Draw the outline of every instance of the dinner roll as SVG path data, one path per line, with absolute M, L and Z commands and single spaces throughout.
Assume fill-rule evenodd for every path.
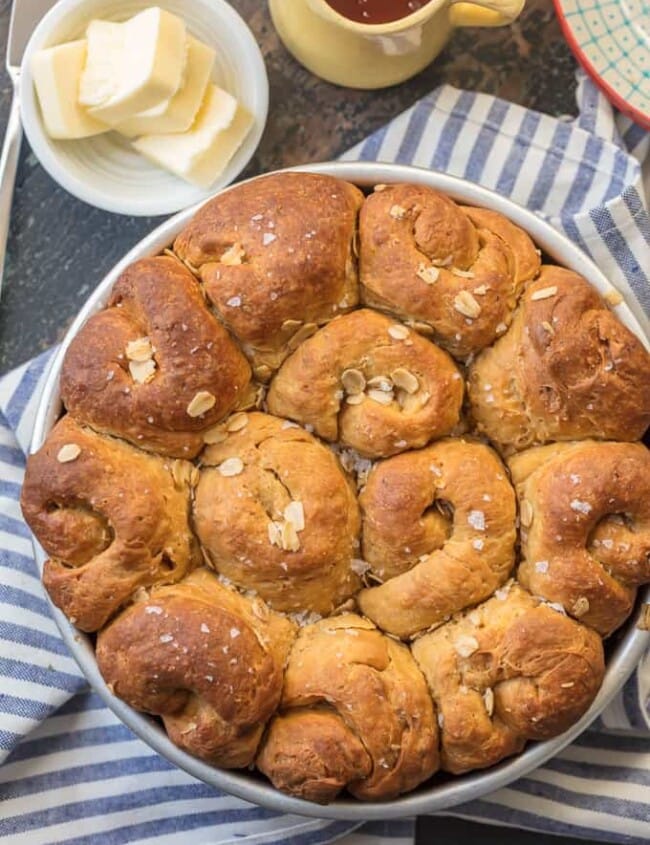
M 506 453 L 549 441 L 592 437 L 630 441 L 640 439 L 650 423 L 650 356 L 639 339 L 619 321 L 596 291 L 580 275 L 561 267 L 549 265 L 543 267 L 539 278 L 528 285 L 509 331 L 492 346 L 481 353 L 469 370 L 469 393 L 472 412 L 479 431 L 485 434 Z
M 99 435 L 67 415 L 51 431 L 42 447 L 28 458 L 21 503 L 25 519 L 50 558 L 44 566 L 43 582 L 53 601 L 78 628 L 87 631 L 96 631 L 126 602 L 137 588 L 179 580 L 201 561 L 199 548 L 188 523 L 190 485 L 194 479 L 192 465 L 184 461 L 165 462 L 162 458 L 144 453 L 119 440 Z
M 216 197 L 201 208 L 175 241 L 174 250 L 201 278 L 210 301 L 224 324 L 241 340 L 254 363 L 258 378 L 267 379 L 283 358 L 319 325 L 358 303 L 358 279 L 354 248 L 357 214 L 364 197 L 357 187 L 341 180 L 317 174 L 279 173 L 240 185 Z
M 331 802 L 343 788 L 362 800 L 386 800 L 414 788 L 429 777 L 438 767 L 438 734 L 431 700 L 423 677 L 407 648 L 381 633 L 367 620 L 353 614 L 344 614 L 310 625 L 301 630 L 289 657 L 279 713 L 271 721 L 257 760 L 257 766 L 277 788 L 296 796 L 321 803 Z
M 403 319 L 414 321 L 420 331 L 432 334 L 434 340 L 457 357 L 464 358 L 490 344 L 508 325 L 523 283 L 537 274 L 541 261 L 532 241 L 526 233 L 497 212 L 462 207 L 449 198 L 426 186 L 411 184 L 397 184 L 383 187 L 366 199 L 360 214 L 360 276 L 363 302 L 367 305 L 391 312 Z
M 92 316 L 75 336 L 66 353 L 61 372 L 61 395 L 66 408 L 79 420 L 102 432 L 125 438 L 139 447 L 165 455 L 188 458 L 195 456 L 203 445 L 202 432 L 214 424 L 236 406 L 250 379 L 250 368 L 244 356 L 205 305 L 198 283 L 176 258 L 160 256 L 134 262 L 122 274 L 114 286 L 107 308 Z
M 214 443 L 203 453 L 201 474 L 194 505 L 194 525 L 207 557 L 213 567 L 240 587 L 254 590 L 277 610 L 326 615 L 359 589 L 359 579 L 351 567 L 358 554 L 360 521 L 357 502 L 352 486 L 333 453 L 303 429 L 292 423 L 265 414 L 255 413 L 235 415 L 207 438 Z
M 518 580 L 534 594 L 561 604 L 567 612 L 606 636 L 621 625 L 632 610 L 637 587 L 650 581 L 650 452 L 642 443 L 586 442 L 554 444 L 529 450 L 512 457 L 509 463 L 519 500 L 523 560 L 518 571 Z
M 363 557 L 371 567 L 372 575 L 384 584 L 362 590 L 357 598 L 360 609 L 382 629 L 400 637 L 406 637 L 432 625 L 439 624 L 455 612 L 485 599 L 509 578 L 514 562 L 515 540 L 515 497 L 504 467 L 495 453 L 484 444 L 458 439 L 448 439 L 421 450 L 391 458 L 376 465 L 360 498 L 363 523 Z
M 275 414 L 293 419 L 312 427 L 320 437 L 349 446 L 368 457 L 389 456 L 409 449 L 423 446 L 430 441 L 450 433 L 459 422 L 463 391 L 462 376 L 448 354 L 404 325 L 370 309 L 360 309 L 333 321 L 304 342 L 283 365 L 271 384 L 268 396 L 269 409 Z
M 265 724 L 277 706 L 281 695 L 284 664 L 296 629 L 290 621 L 271 611 L 259 598 L 249 599 L 222 585 L 212 573 L 202 567 L 180 583 L 156 589 L 125 610 L 99 634 L 96 649 L 99 669 L 113 693 L 136 709 L 160 716 L 171 740 L 181 748 L 202 759 L 225 768 L 244 767 L 253 761 Z
M 413 643 L 412 651 L 427 680 L 437 710 L 441 739 L 441 768 L 456 774 L 493 765 L 502 759 L 521 750 L 527 739 L 543 740 L 558 735 L 575 723 L 590 706 L 603 680 L 604 660 L 601 641 L 596 633 L 545 604 L 514 584 L 499 589 L 494 597 Z

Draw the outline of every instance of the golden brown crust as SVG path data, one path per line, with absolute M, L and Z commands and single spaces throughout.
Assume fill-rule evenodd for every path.
M 182 482 L 192 465 L 178 461 L 175 474 L 180 481 L 175 483 L 170 466 L 158 457 L 141 452 L 123 442 L 102 436 L 80 425 L 68 415 L 56 425 L 39 451 L 28 458 L 21 503 L 25 518 L 50 558 L 45 564 L 43 582 L 54 602 L 82 631 L 98 630 L 131 596 L 138 587 L 180 580 L 201 560 L 198 546 L 189 526 L 189 483 Z
M 61 383 L 62 399 L 68 411 L 81 421 L 103 432 L 122 437 L 140 447 L 166 455 L 188 458 L 194 457 L 202 446 L 202 431 L 213 425 L 235 406 L 250 380 L 250 369 L 242 353 L 207 308 L 195 279 L 177 259 L 164 256 L 137 261 L 126 269 L 115 285 L 107 308 L 90 318 L 72 341 L 62 366 Z M 213 404 L 203 413 L 196 413 L 190 404 L 204 393 L 208 394 Z M 135 369 L 148 361 L 156 363 L 149 381 L 146 368 L 140 375 Z M 144 360 L 130 360 L 130 354 Z
M 278 788 L 307 799 L 324 803 L 334 798 L 345 786 L 354 796 L 363 800 L 387 800 L 413 788 L 433 774 L 438 766 L 438 738 L 431 700 L 422 676 L 406 647 L 385 636 L 368 621 L 352 613 L 315 623 L 302 629 L 292 650 L 286 672 L 281 704 L 281 715 L 272 720 L 257 760 L 257 766 Z
M 561 733 L 581 717 L 591 704 L 601 684 L 604 672 L 604 660 L 601 639 L 594 632 L 541 602 L 516 585 L 497 591 L 496 596 L 435 631 L 420 638 L 412 646 L 413 653 L 426 678 L 437 709 L 441 733 L 441 764 L 443 769 L 458 774 L 472 769 L 487 767 L 520 750 L 527 739 L 546 739 Z
M 506 452 L 550 441 L 591 437 L 629 441 L 641 438 L 650 423 L 650 356 L 639 339 L 628 330 L 607 307 L 599 295 L 581 276 L 564 268 L 546 265 L 537 280 L 528 285 L 509 331 L 490 348 L 482 352 L 470 369 L 469 396 L 476 425 Z
M 228 432 L 229 422 L 211 439 L 225 439 L 207 448 L 202 458 L 201 478 L 197 487 L 194 511 L 195 528 L 208 557 L 217 570 L 245 589 L 254 589 L 277 610 L 327 614 L 359 589 L 359 579 L 350 566 L 358 555 L 360 521 L 357 502 L 351 485 L 333 453 L 300 427 L 269 415 L 252 413 L 237 415 L 236 430 Z
M 485 599 L 507 580 L 514 564 L 515 528 L 515 498 L 504 467 L 495 453 L 483 444 L 454 439 L 441 442 L 422 450 L 395 457 L 376 465 L 360 498 L 363 517 L 363 555 L 374 575 L 385 582 L 380 586 L 362 590 L 356 598 L 361 610 L 384 630 L 404 638 L 432 625 L 440 624 L 452 614 Z
M 161 716 L 172 741 L 193 755 L 225 768 L 248 766 L 253 761 L 265 724 L 277 706 L 281 695 L 283 668 L 296 630 L 292 623 L 269 610 L 260 599 L 249 599 L 221 585 L 213 574 L 203 568 L 190 574 L 182 583 L 157 589 L 128 608 L 98 635 L 97 658 L 101 673 L 113 692 L 136 709 Z
M 363 303 L 391 312 L 431 330 L 436 342 L 458 357 L 465 357 L 489 345 L 507 327 L 523 283 L 538 272 L 539 258 L 530 236 L 496 212 L 461 207 L 444 195 L 422 185 L 396 184 L 366 198 L 360 214 L 360 275 Z
M 358 303 L 358 289 L 356 260 L 353 251 L 357 214 L 364 195 L 354 186 L 341 180 L 316 174 L 280 173 L 240 185 L 205 204 L 175 241 L 175 253 L 199 272 L 210 301 L 222 320 L 244 344 L 256 364 L 275 369 L 297 342 L 290 339 L 306 326 L 316 327 Z
M 459 421 L 463 390 L 462 377 L 448 354 L 402 324 L 369 309 L 360 309 L 333 321 L 302 344 L 284 364 L 273 381 L 268 396 L 269 409 L 274 413 L 312 426 L 317 434 L 327 440 L 340 442 L 369 457 L 386 456 L 422 446 L 432 440 L 450 433 Z
M 576 443 L 556 444 L 525 451 L 509 460 L 522 514 L 521 543 L 523 559 L 518 571 L 518 580 L 532 593 L 561 604 L 569 613 L 606 636 L 621 625 L 632 610 L 637 587 L 650 581 L 650 453 L 643 444 L 585 441 Z

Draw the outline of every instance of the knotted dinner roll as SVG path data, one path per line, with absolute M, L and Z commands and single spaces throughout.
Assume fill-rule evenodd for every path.
M 98 635 L 96 652 L 99 669 L 113 693 L 136 709 L 160 716 L 171 740 L 182 749 L 213 764 L 226 768 L 243 767 L 252 763 L 267 720 L 275 710 L 281 695 L 284 665 L 296 630 L 293 623 L 270 610 L 259 598 L 249 599 L 222 585 L 212 573 L 202 567 L 177 584 L 157 589 L 125 610 Z
M 518 580 L 534 594 L 561 604 L 567 612 L 606 636 L 621 625 L 632 610 L 637 587 L 650 581 L 650 453 L 642 443 L 586 442 L 556 444 L 530 449 L 510 459 L 510 467 L 519 500 L 523 559 L 518 572 Z
M 650 356 L 639 339 L 627 329 L 607 307 L 597 292 L 578 274 L 559 266 L 543 266 L 540 277 L 528 285 L 509 331 L 490 348 L 482 352 L 469 370 L 469 395 L 473 415 L 479 431 L 485 433 L 506 453 L 549 441 L 579 439 L 591 437 L 630 441 L 640 439 L 650 423 Z
M 199 548 L 189 526 L 189 488 L 194 467 L 183 461 L 166 463 L 162 458 L 144 453 L 121 441 L 99 435 L 66 415 L 54 428 L 39 451 L 29 456 L 21 498 L 21 505 L 25 519 L 50 558 L 44 566 L 43 582 L 53 601 L 78 628 L 87 631 L 97 630 L 127 601 L 138 587 L 178 581 L 200 562 Z
M 498 589 L 495 597 L 414 642 L 411 649 L 427 680 L 437 710 L 441 739 L 441 768 L 456 774 L 489 766 L 522 749 L 526 740 L 540 740 L 559 735 L 579 719 L 592 703 L 603 679 L 604 659 L 601 639 L 596 633 L 533 597 L 515 584 Z
M 363 532 L 362 554 L 376 580 L 385 581 L 382 585 L 362 590 L 356 598 L 362 612 L 384 630 L 400 637 L 406 637 L 449 618 L 451 614 L 485 599 L 508 578 L 514 564 L 515 530 L 515 497 L 504 467 L 494 452 L 483 444 L 450 438 L 421 450 L 394 457 L 376 465 L 361 496 Z
M 358 281 L 354 246 L 358 211 L 364 196 L 355 185 L 324 175 L 301 173 L 279 173 L 237 186 L 204 205 L 176 239 L 174 250 L 202 279 L 209 299 L 222 321 L 243 343 L 254 363 L 257 377 L 265 381 L 291 350 L 320 325 L 358 303 Z
M 355 494 L 335 455 L 306 431 L 292 423 L 263 413 L 236 414 L 207 438 L 215 442 L 205 450 L 194 505 L 194 525 L 211 566 L 241 587 L 254 590 L 277 610 L 326 615 L 358 590 L 360 582 L 352 567 L 358 555 L 360 519 Z
M 463 392 L 463 380 L 451 358 L 442 350 L 402 324 L 369 309 L 361 309 L 336 319 L 304 342 L 283 365 L 271 384 L 267 399 L 269 408 L 273 413 L 310 425 L 319 436 L 354 448 L 362 455 L 370 457 L 389 456 L 409 449 L 423 446 L 431 440 L 449 434 L 459 421 Z
M 291 652 L 286 671 L 279 714 L 271 721 L 257 759 L 257 766 L 278 789 L 308 800 L 324 803 L 333 800 L 343 788 L 362 800 L 387 800 L 412 789 L 432 775 L 438 769 L 438 733 L 431 700 L 424 679 L 407 648 L 381 633 L 367 620 L 353 614 L 345 614 L 310 625 L 301 630 Z
M 366 199 L 360 214 L 360 277 L 363 303 L 396 314 L 401 318 L 414 321 L 418 330 L 433 335 L 435 341 L 456 356 L 464 358 L 488 345 L 507 328 L 523 283 L 537 274 L 541 260 L 532 241 L 526 233 L 497 212 L 463 207 L 433 189 L 421 185 L 399 184 L 384 186 Z
M 79 420 L 102 432 L 122 437 L 142 448 L 171 456 L 190 458 L 196 455 L 203 445 L 202 432 L 213 425 L 237 405 L 250 380 L 250 368 L 242 353 L 205 305 L 198 283 L 187 269 L 175 258 L 160 256 L 135 262 L 123 272 L 114 287 L 107 308 L 90 318 L 74 338 L 66 354 L 61 373 L 61 395 L 66 408 Z

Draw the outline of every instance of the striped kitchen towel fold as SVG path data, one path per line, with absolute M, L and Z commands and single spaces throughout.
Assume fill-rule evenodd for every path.
M 171 766 L 132 735 L 88 689 L 57 633 L 42 592 L 18 498 L 35 408 L 50 352 L 0 380 L 0 678 L 0 760 L 0 834 L 17 843 L 134 843 L 153 839 L 171 845 L 208 842 L 281 843 L 306 845 L 331 841 L 348 833 L 355 824 L 292 817 L 257 808 L 207 787 Z M 650 315 L 650 228 L 641 187 L 640 161 L 648 151 L 648 136 L 632 124 L 615 119 L 609 104 L 588 81 L 581 79 L 578 89 L 580 116 L 576 121 L 551 118 L 490 97 L 441 87 L 345 155 L 346 159 L 379 159 L 435 168 L 482 183 L 534 209 L 593 256 L 644 322 Z M 634 843 L 650 840 L 650 662 L 648 658 L 594 726 L 548 764 L 508 787 L 450 811 L 453 815 L 544 831 L 577 835 L 593 840 Z M 380 841 L 404 845 L 413 839 L 413 820 L 369 824 L 353 835 L 359 845 Z

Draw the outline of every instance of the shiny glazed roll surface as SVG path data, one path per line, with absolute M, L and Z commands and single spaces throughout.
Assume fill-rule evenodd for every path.
M 260 599 L 249 599 L 222 585 L 213 574 L 204 568 L 197 570 L 179 584 L 160 588 L 140 598 L 105 628 L 98 637 L 97 656 L 100 671 L 114 693 L 137 709 L 161 716 L 171 740 L 192 754 L 216 765 L 229 768 L 248 766 L 253 760 L 266 722 L 277 706 L 282 689 L 283 667 L 296 630 L 292 623 L 271 611 Z
M 81 421 L 103 432 L 125 438 L 135 445 L 164 455 L 193 458 L 203 446 L 202 432 L 214 424 L 236 406 L 250 380 L 250 368 L 242 353 L 207 308 L 196 280 L 179 261 L 167 255 L 138 261 L 125 270 L 116 283 L 106 309 L 91 317 L 75 337 L 67 351 L 61 372 L 61 395 L 67 410 Z
M 497 212 L 462 207 L 447 197 L 425 186 L 398 184 L 377 190 L 367 198 L 360 215 L 360 274 L 363 303 L 413 322 L 420 331 L 432 335 L 434 340 L 457 357 L 464 358 L 488 345 L 507 329 L 523 283 L 536 275 L 541 261 L 532 241 L 526 233 Z
M 488 597 L 509 578 L 515 559 L 515 499 L 504 466 L 493 451 L 481 443 L 450 438 L 424 449 L 389 459 L 376 465 L 360 498 L 363 517 L 363 557 L 370 564 L 372 574 L 385 583 L 361 591 L 357 598 L 361 610 L 384 630 L 401 637 L 406 637 L 432 625 L 440 624 L 456 612 Z
M 441 735 L 441 767 L 454 774 L 492 765 L 505 757 L 520 751 L 526 740 L 550 738 L 563 732 L 586 711 L 602 682 L 604 667 L 602 642 L 596 633 L 534 597 L 517 585 L 509 584 L 497 591 L 494 597 L 449 623 L 415 641 L 412 651 L 427 680 L 437 709 Z
M 587 442 L 554 444 L 529 450 L 513 457 L 509 464 L 519 499 L 522 561 L 517 576 L 521 584 L 532 593 L 558 603 L 570 614 L 605 637 L 620 626 L 631 612 L 638 587 L 650 580 L 650 451 L 641 443 Z
M 477 428 L 507 453 L 550 441 L 589 438 L 632 440 L 640 439 L 650 424 L 650 356 L 639 339 L 616 318 L 596 291 L 578 274 L 557 266 L 545 265 L 538 278 L 527 286 L 508 333 L 477 357 L 469 371 L 469 400 Z
M 194 507 L 194 522 L 198 536 L 213 567 L 243 589 L 253 589 L 277 610 L 328 614 L 357 591 L 360 582 L 352 567 L 359 554 L 359 512 L 353 488 L 334 454 L 310 434 L 293 423 L 261 413 L 237 414 L 209 438 L 220 440 L 204 451 Z
M 258 378 L 267 379 L 287 354 L 319 326 L 358 303 L 358 278 L 354 250 L 357 214 L 363 200 L 363 194 L 351 184 L 316 174 L 279 173 L 238 186 L 206 203 L 175 241 L 174 250 L 200 276 L 210 301 L 224 323 L 244 345 L 255 366 Z
M 367 620 L 353 614 L 345 614 L 302 628 L 292 650 L 286 672 L 279 714 L 272 720 L 257 760 L 257 766 L 279 788 L 298 796 L 323 803 L 330 801 L 345 787 L 356 797 L 364 800 L 387 799 L 412 789 L 431 775 L 438 767 L 437 729 L 432 704 L 423 677 L 407 648 L 384 635 Z
M 189 525 L 190 488 L 193 466 L 186 461 L 170 461 L 142 452 L 119 440 L 97 434 L 67 415 L 56 425 L 39 451 L 29 457 L 22 493 L 21 504 L 25 518 L 49 556 L 44 568 L 43 581 L 53 601 L 81 630 L 94 631 L 100 628 L 139 587 L 180 580 L 201 561 L 199 548 Z
M 274 413 L 313 426 L 315 433 L 329 441 L 338 441 L 369 457 L 387 456 L 424 445 L 433 439 L 449 434 L 459 422 L 463 391 L 461 374 L 447 353 L 404 325 L 369 309 L 361 309 L 335 320 L 303 343 L 284 364 L 272 382 L 268 396 L 269 409 Z

